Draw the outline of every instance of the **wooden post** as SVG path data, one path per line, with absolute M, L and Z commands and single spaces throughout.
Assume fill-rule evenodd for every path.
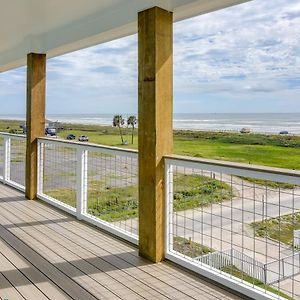
M 46 74 L 46 54 L 39 54 L 31 53 L 27 55 L 27 104 L 26 123 L 27 135 L 26 158 L 26 175 L 25 194 L 28 199 L 36 199 L 37 193 L 37 138 L 45 136 L 45 96 Z
M 172 129 L 173 107 L 173 17 L 172 13 L 157 7 L 140 12 L 138 16 L 138 41 L 139 53 L 138 57 L 139 67 L 139 96 L 138 106 L 139 124 L 138 128 L 139 144 L 139 249 L 140 255 L 149 259 L 154 262 L 158 262 L 164 259 L 165 221 L 164 215 L 165 209 L 164 170 L 164 163 L 163 156 L 172 153 L 173 145 L 173 133 Z

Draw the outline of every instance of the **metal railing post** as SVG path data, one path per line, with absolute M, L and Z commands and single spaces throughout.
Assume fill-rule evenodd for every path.
M 3 183 L 6 184 L 10 179 L 10 168 L 11 158 L 10 160 L 11 154 L 11 138 L 7 136 L 5 136 L 4 139 L 4 157 L 3 174 Z
M 173 226 L 171 220 L 172 220 L 173 212 L 173 169 L 172 165 L 168 164 L 166 160 L 165 161 L 165 188 L 166 198 L 165 196 L 166 201 L 165 206 L 166 204 L 165 215 L 166 213 L 165 220 L 165 236 L 166 234 L 165 241 L 166 245 L 165 246 L 165 251 L 168 253 L 174 249 L 172 249 L 173 239 L 172 241 L 173 235 Z
M 43 192 L 44 174 L 44 150 L 45 144 L 42 142 L 38 141 L 38 166 L 37 175 L 38 173 L 37 182 L 37 194 L 41 194 Z
M 82 215 L 86 213 L 87 209 L 87 186 L 88 164 L 88 151 L 80 147 L 78 148 L 77 149 L 77 182 L 76 197 L 77 201 L 76 210 L 77 217 L 79 220 L 82 219 Z
M 263 279 L 264 281 L 263 280 L 264 284 L 267 284 L 267 264 L 264 264 L 263 267 Z

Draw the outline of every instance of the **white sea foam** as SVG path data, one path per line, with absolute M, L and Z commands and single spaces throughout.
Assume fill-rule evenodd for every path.
M 253 132 L 270 133 L 276 133 L 285 130 L 292 134 L 300 134 L 300 113 L 293 113 L 288 114 L 174 114 L 174 128 L 177 129 L 196 130 L 220 131 L 240 131 L 243 127 L 250 128 Z M 76 115 L 72 114 L 73 115 L 47 115 L 47 119 L 68 123 L 88 124 L 97 125 L 104 125 L 108 126 L 112 125 L 113 114 Z M 0 114 L 0 119 L 14 119 L 22 121 L 26 117 L 19 115 L 7 115 L 1 116 Z M 126 119 L 130 114 L 122 116 Z

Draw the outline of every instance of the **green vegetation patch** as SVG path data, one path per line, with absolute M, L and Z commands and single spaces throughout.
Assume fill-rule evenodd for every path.
M 232 189 L 229 185 L 218 180 L 209 178 L 209 177 L 197 175 L 176 175 L 174 178 L 174 210 L 177 211 L 195 208 L 197 207 L 206 206 L 215 203 L 220 203 L 224 201 L 232 199 L 233 195 Z
M 105 187 L 98 181 L 94 181 L 89 185 L 88 196 L 88 213 L 89 213 L 103 220 L 110 222 L 124 220 L 131 218 L 137 217 L 138 212 L 137 191 L 137 187 L 133 186 L 115 188 Z M 63 189 L 51 190 L 45 192 L 48 196 L 52 197 L 64 203 L 73 207 L 76 207 L 76 191 L 68 188 L 61 188 Z
M 197 157 L 206 158 L 251 164 L 292 169 L 300 169 L 300 148 L 283 147 L 268 145 L 256 145 L 238 144 L 224 143 L 212 140 L 186 140 L 181 138 L 174 140 L 174 152 L 177 154 Z
M 88 212 L 93 215 L 105 221 L 111 222 L 130 219 L 138 217 L 138 189 L 135 185 L 115 187 L 105 185 L 105 179 L 90 181 L 88 187 Z M 174 180 L 175 183 L 174 188 L 174 211 L 190 209 L 201 206 L 205 206 L 231 199 L 233 195 L 230 186 L 217 180 L 203 176 L 195 175 L 177 175 Z M 63 202 L 74 207 L 76 204 L 76 194 L 74 190 L 64 188 L 48 191 L 47 190 L 46 194 Z
M 174 131 L 174 136 L 182 138 L 189 140 L 212 140 L 216 142 L 231 144 L 250 145 L 269 145 L 274 146 L 287 147 L 300 148 L 300 136 L 288 135 L 262 134 L 257 133 L 243 134 L 236 132 L 227 132 L 201 131 L 179 130 Z
M 291 300 L 293 300 L 293 298 L 271 286 L 264 283 L 252 277 L 241 271 L 237 268 L 234 266 L 228 266 L 221 269 L 221 271 L 222 271 L 232 275 L 233 276 L 241 279 L 245 281 L 258 287 L 273 293 L 277 295 L 285 298 Z
M 75 177 L 76 175 L 76 173 L 71 171 L 63 171 L 59 173 L 55 173 L 55 175 L 53 176 L 60 177 Z
M 12 120 L 0 120 L 0 132 L 17 133 L 21 134 L 24 132 L 20 129 L 20 125 L 24 123 L 24 121 Z
M 10 162 L 13 163 L 21 163 L 25 162 L 25 154 L 24 157 L 20 157 L 12 158 Z
M 258 222 L 254 222 L 250 224 L 254 231 L 256 236 L 263 237 L 268 237 L 279 241 L 288 245 L 293 245 L 293 231 L 300 229 L 300 213 L 293 213 L 295 214 L 290 214 L 278 217 L 272 218 L 262 221 Z
M 65 188 L 61 188 L 63 189 L 49 190 L 45 191 L 45 194 L 64 203 L 73 207 L 76 207 L 76 191 L 72 189 Z
M 191 241 L 191 239 L 187 239 L 179 236 L 175 236 L 173 239 L 173 247 L 174 251 L 176 251 L 186 256 L 193 258 L 203 255 L 213 252 L 214 252 L 214 249 L 208 247 L 195 242 Z
M 99 152 L 95 152 L 89 151 L 89 157 L 113 157 L 113 155 L 108 154 Z
M 103 220 L 110 222 L 130 219 L 138 216 L 138 191 L 137 186 L 113 187 L 104 186 L 102 181 L 93 181 L 89 183 L 88 198 L 88 213 L 89 213 Z

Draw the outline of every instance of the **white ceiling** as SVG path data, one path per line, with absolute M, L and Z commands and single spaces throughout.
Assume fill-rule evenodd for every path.
M 174 12 L 174 20 L 177 21 L 244 2 L 250 0 L 0 0 L 0 73 L 26 64 L 26 54 L 31 52 L 46 53 L 48 58 L 132 34 L 137 31 L 137 12 L 154 6 L 158 6 Z

